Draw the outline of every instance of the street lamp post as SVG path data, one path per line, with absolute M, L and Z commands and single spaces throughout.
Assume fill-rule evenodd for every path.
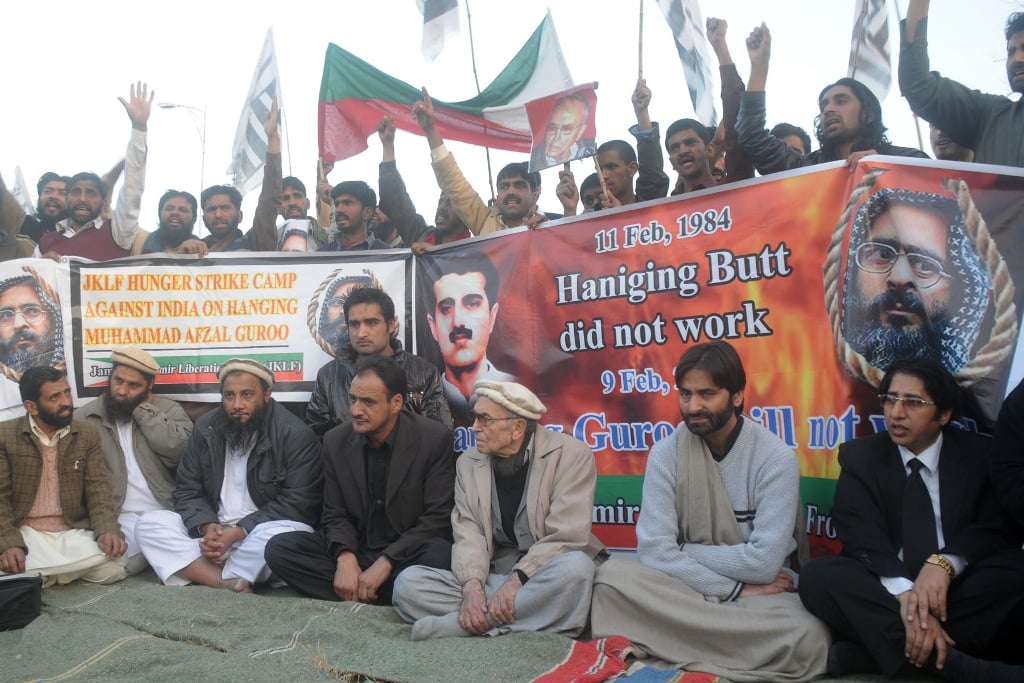
M 201 167 L 199 192 L 204 189 L 205 176 L 206 132 L 207 111 L 205 104 L 202 108 L 189 105 L 171 102 L 159 102 L 158 107 L 165 109 L 183 109 L 187 111 L 194 124 L 201 143 Z

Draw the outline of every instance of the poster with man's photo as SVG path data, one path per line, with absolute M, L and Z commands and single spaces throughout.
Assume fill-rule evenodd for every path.
M 649 448 L 681 424 L 673 369 L 683 351 L 696 343 L 720 339 L 730 342 L 741 355 L 747 375 L 744 412 L 792 446 L 800 462 L 807 528 L 815 555 L 838 551 L 830 515 L 839 443 L 884 429 L 877 387 L 886 368 L 898 357 L 915 356 L 939 359 L 967 391 L 964 426 L 983 431 L 992 421 L 1011 376 L 1022 302 L 1016 283 L 1024 282 L 1024 238 L 1017 227 L 1024 212 L 1024 177 L 1015 169 L 874 157 L 861 162 L 854 174 L 838 163 L 725 186 L 649 204 L 587 214 L 553 226 L 431 251 L 420 263 L 418 281 L 419 349 L 436 360 L 449 388 L 471 409 L 470 378 L 483 373 L 511 374 L 535 391 L 548 408 L 540 423 L 584 440 L 596 454 L 599 478 L 593 516 L 595 532 L 610 546 L 635 547 L 635 522 L 642 510 L 642 477 Z M 457 428 L 457 444 L 472 446 L 473 433 L 467 426 Z

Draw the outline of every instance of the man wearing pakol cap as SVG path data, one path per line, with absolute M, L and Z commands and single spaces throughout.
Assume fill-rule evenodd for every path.
M 325 469 L 322 529 L 314 533 L 295 532 L 278 536 L 267 545 L 266 560 L 275 574 L 301 593 L 322 600 L 342 600 L 391 605 L 393 580 L 408 566 L 419 565 L 448 568 L 451 558 L 451 512 L 453 503 L 454 457 L 452 430 L 431 419 L 404 409 L 408 386 L 404 369 L 391 357 L 371 355 L 358 360 L 348 389 L 350 420 L 331 429 L 324 437 Z
M 595 562 L 607 556 L 604 546 L 590 533 L 596 478 L 594 455 L 584 442 L 537 426 L 546 408 L 528 388 L 515 382 L 480 380 L 476 383 L 473 428 L 477 444 L 458 459 L 452 522 L 454 539 L 451 571 L 412 566 L 396 579 L 394 603 L 399 616 L 413 624 L 412 639 L 480 635 L 497 635 L 519 631 L 545 631 L 574 636 L 582 631 L 588 619 Z
M 146 568 L 146 561 L 135 538 L 135 527 L 142 515 L 149 511 L 171 509 L 176 469 L 193 430 L 192 422 L 177 402 L 153 395 L 153 385 L 161 367 L 148 352 L 136 346 L 126 346 L 113 350 L 111 357 L 112 364 L 107 389 L 100 397 L 75 410 L 75 417 L 93 425 L 99 434 L 104 457 L 109 471 L 111 491 L 121 530 L 127 542 L 126 569 L 130 575 Z
M 136 537 L 148 562 L 166 585 L 183 585 L 192 582 L 250 593 L 253 584 L 267 581 L 271 573 L 264 560 L 264 546 L 274 534 L 298 530 L 311 531 L 318 518 L 322 492 L 322 449 L 315 433 L 271 398 L 274 374 L 254 359 L 234 358 L 220 367 L 221 406 L 199 418 L 180 462 L 172 498 L 173 510 L 148 511 L 137 524 Z

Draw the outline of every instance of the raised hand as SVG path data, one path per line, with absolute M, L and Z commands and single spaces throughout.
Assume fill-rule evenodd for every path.
M 264 128 L 269 138 L 270 137 L 279 135 L 279 115 L 278 100 L 275 94 L 272 99 L 271 109 L 264 115 Z
M 436 126 L 434 106 L 426 88 L 423 86 L 422 91 L 423 98 L 415 103 L 412 108 L 412 114 L 424 132 L 431 132 Z
M 396 127 L 394 121 L 389 115 L 385 115 L 378 124 L 377 128 L 377 132 L 381 141 L 384 145 L 393 144 L 394 142 L 396 131 Z
M 132 123 L 133 128 L 142 131 L 146 131 L 152 103 L 155 96 L 155 91 L 149 93 L 147 84 L 139 80 L 137 83 L 130 86 L 129 100 L 120 97 L 118 98 L 124 107 Z
M 746 45 L 752 66 L 756 65 L 761 66 L 766 68 L 770 60 L 771 48 L 771 36 L 767 24 L 763 23 L 751 32 L 746 41 Z

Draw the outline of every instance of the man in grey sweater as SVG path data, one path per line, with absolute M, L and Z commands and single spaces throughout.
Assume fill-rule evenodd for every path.
M 799 515 L 799 466 L 792 449 L 759 424 L 743 417 L 745 374 L 739 356 L 730 344 L 720 341 L 693 346 L 684 353 L 674 372 L 684 425 L 650 451 L 643 486 L 643 510 L 637 525 L 638 561 L 611 560 L 597 570 L 592 607 L 593 636 L 621 635 L 631 640 L 641 653 L 681 668 L 712 673 L 732 681 L 808 681 L 824 673 L 829 639 L 826 627 L 803 608 L 794 592 L 799 559 L 808 552 Z

